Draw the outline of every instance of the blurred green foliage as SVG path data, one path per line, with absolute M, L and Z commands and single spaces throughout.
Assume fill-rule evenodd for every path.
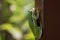
M 32 16 L 30 12 L 28 12 L 30 10 L 35 7 L 35 3 L 34 3 L 35 0 L 4 0 L 2 5 L 3 5 L 2 7 L 3 7 L 3 10 L 2 10 L 2 17 L 4 21 L 4 23 L 2 25 L 0 25 L 1 30 L 5 30 L 8 31 L 13 36 L 13 38 L 15 38 L 14 36 L 16 35 L 17 37 L 20 37 L 20 36 L 17 36 L 17 35 L 23 35 L 23 36 L 21 36 L 21 37 L 25 38 L 23 40 L 35 40 L 35 34 L 40 34 L 38 33 L 39 32 L 39 30 L 37 30 L 38 32 L 36 33 L 36 31 L 35 30 L 38 29 L 36 28 L 37 26 L 34 28 L 34 24 L 33 25 L 32 18 L 31 18 Z M 0 36 L 0 40 L 3 40 L 1 39 L 2 37 Z M 16 40 L 19 40 L 19 38 L 18 39 L 16 38 Z M 25 34 L 26 31 L 26 34 Z M 31 27 L 33 27 L 31 28 Z M 32 31 L 32 30 L 34 30 Z M 29 20 L 30 20 L 30 21 Z M 35 34 L 34 33 L 35 33 Z

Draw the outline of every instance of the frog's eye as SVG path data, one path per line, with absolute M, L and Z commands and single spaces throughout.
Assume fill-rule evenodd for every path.
M 30 11 L 32 12 L 32 16 L 36 21 L 39 17 L 39 13 L 38 9 L 34 8 Z
M 14 5 L 10 5 L 10 7 L 9 7 L 11 11 L 15 11 L 16 10 L 16 6 Z

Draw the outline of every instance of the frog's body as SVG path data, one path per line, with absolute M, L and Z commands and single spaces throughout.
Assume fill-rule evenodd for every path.
M 14 39 L 19 40 L 23 40 L 21 39 L 26 40 L 35 40 L 35 36 L 38 36 L 39 35 L 38 31 L 39 33 L 39 28 L 38 30 L 36 25 L 35 27 L 33 23 L 32 13 L 31 12 L 27 12 L 35 6 L 34 1 L 35 0 L 4 0 L 3 9 L 2 14 L 3 12 L 3 20 L 4 20 L 3 24 L 0 25 L 1 30 L 5 30 L 9 32 L 13 37 Z M 36 29 L 38 32 L 36 34 Z M 14 33 L 15 33 L 15 34 L 14 35 Z

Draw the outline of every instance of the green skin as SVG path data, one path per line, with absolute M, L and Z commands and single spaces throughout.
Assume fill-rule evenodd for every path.
M 12 35 L 13 39 L 15 35 L 13 34 L 13 31 L 15 33 L 16 32 L 17 34 L 19 34 L 19 35 L 21 34 L 21 35 L 23 35 L 23 37 L 24 39 L 23 40 L 35 40 L 35 35 L 37 35 L 37 34 L 33 34 L 36 33 L 35 31 L 37 26 L 38 26 L 32 23 L 32 21 L 31 20 L 34 20 L 32 19 L 32 16 L 30 12 L 27 12 L 34 7 L 34 0 L 32 1 L 32 0 L 27 0 L 27 1 L 25 0 L 24 2 L 23 0 L 15 0 L 14 2 L 13 0 L 5 0 L 3 4 L 3 10 L 2 10 L 2 13 L 3 15 L 2 15 L 3 17 L 2 17 L 3 19 L 2 20 L 3 20 L 3 24 L 0 25 L 0 28 L 2 30 L 8 31 Z M 16 6 L 16 9 L 15 10 L 11 10 L 9 8 L 12 5 Z M 15 38 L 16 40 L 20 40 L 20 38 Z M 1 39 L 1 37 L 0 37 L 0 40 L 5 40 L 3 38 Z M 25 34 L 25 31 L 28 32 Z M 25 30 L 23 28 L 27 28 Z M 31 24 L 33 24 L 32 26 Z M 34 29 L 32 27 L 34 27 Z M 39 34 L 39 33 L 37 32 Z M 30 16 L 29 15 L 30 15 Z M 36 22 L 36 21 L 35 21 Z M 22 28 L 23 27 L 23 28 Z M 27 39 L 28 38 L 28 39 Z

